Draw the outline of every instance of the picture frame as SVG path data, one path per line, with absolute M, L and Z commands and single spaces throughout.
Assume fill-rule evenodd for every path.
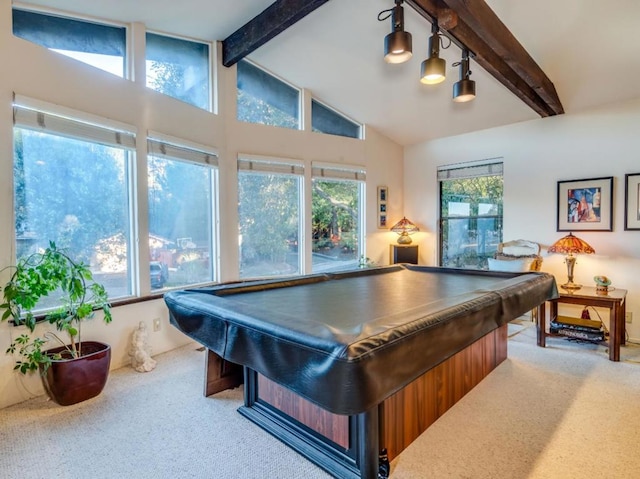
M 625 217 L 624 230 L 640 230 L 640 173 L 625 174 Z
M 614 182 L 612 177 L 607 177 L 573 180 L 557 181 L 557 231 L 613 231 L 613 192 Z
M 378 186 L 377 191 L 377 225 L 378 229 L 387 229 L 387 214 L 388 188 L 385 186 Z

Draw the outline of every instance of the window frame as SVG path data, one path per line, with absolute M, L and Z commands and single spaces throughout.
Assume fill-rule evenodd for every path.
M 357 223 L 358 231 L 358 247 L 356 265 L 362 263 L 361 259 L 366 256 L 366 170 L 366 166 L 319 162 L 313 161 L 311 171 L 311 181 L 317 180 L 334 181 L 354 181 L 358 183 L 358 219 Z M 311 189 L 310 194 L 310 210 L 309 214 L 312 215 L 313 209 L 313 192 Z M 311 256 L 309 263 L 313 274 L 313 260 Z M 312 249 L 313 245 L 311 245 L 310 254 L 312 254 Z M 313 231 L 309 231 L 310 236 Z
M 304 259 L 306 249 L 305 220 L 305 171 L 304 164 L 301 160 L 259 155 L 239 154 L 237 160 L 238 186 L 238 221 L 240 221 L 240 174 L 247 174 L 278 175 L 293 177 L 297 179 L 297 207 L 299 212 L 298 223 L 298 256 L 297 265 L 298 271 L 295 275 L 305 275 L 305 263 Z M 240 242 L 238 248 L 238 276 L 242 281 L 261 278 L 276 278 L 290 276 L 290 274 L 259 276 L 242 276 L 242 256 Z
M 238 117 L 239 111 L 237 107 L 239 95 L 241 90 L 238 86 L 240 79 L 238 71 L 238 65 L 236 68 L 236 120 L 239 122 L 261 125 L 300 131 L 303 130 L 304 125 L 303 116 L 304 118 L 303 97 L 303 93 L 302 89 L 296 86 L 252 61 L 247 58 L 242 58 L 237 65 L 244 63 L 258 70 L 280 83 L 289 87 L 297 92 L 297 124 L 296 128 L 293 128 L 281 125 L 274 125 L 243 120 Z
M 95 18 L 90 16 L 60 11 L 54 9 L 40 8 L 24 4 L 14 4 L 12 7 L 12 16 L 15 9 L 16 10 L 39 15 L 84 23 L 94 24 L 100 26 L 117 28 L 124 30 L 123 76 L 119 78 L 130 80 L 132 79 L 130 40 L 131 36 L 131 29 L 129 24 L 113 21 Z M 112 73 L 95 65 L 57 51 L 42 44 L 25 39 L 15 34 L 12 25 L 12 35 L 25 41 L 28 41 L 47 49 L 55 53 L 108 73 Z
M 15 129 L 25 129 L 75 141 L 121 149 L 125 155 L 124 164 L 124 187 L 127 202 L 125 224 L 127 230 L 125 234 L 127 249 L 127 294 L 115 296 L 112 292 L 108 294 L 118 300 L 126 300 L 139 295 L 138 280 L 138 266 L 136 260 L 139 256 L 137 251 L 135 216 L 136 192 L 135 188 L 136 138 L 137 132 L 134 126 L 41 101 L 14 94 L 13 109 L 14 116 L 13 133 L 15 142 Z M 13 211 L 14 245 L 17 245 L 16 217 L 14 204 Z M 15 194 L 15 176 L 12 172 L 13 189 Z M 13 161 L 15 163 L 15 143 Z
M 452 266 L 443 266 L 445 242 L 444 238 L 445 228 L 445 223 L 452 220 L 458 220 L 477 221 L 483 219 L 492 219 L 498 223 L 500 234 L 497 242 L 501 242 L 503 237 L 504 206 L 504 164 L 502 158 L 492 158 L 483 161 L 441 166 L 437 170 L 438 192 L 438 265 L 441 267 L 454 267 Z M 482 177 L 501 177 L 503 180 L 502 203 L 498 210 L 500 214 L 490 215 L 485 215 L 475 214 L 451 216 L 443 217 L 442 213 L 443 197 L 443 182 L 448 181 L 480 178 Z M 473 269 L 471 266 L 465 264 L 464 268 Z M 479 264 L 476 269 L 486 269 Z
M 209 186 L 211 190 L 211 200 L 207 206 L 211 223 L 209 233 L 211 242 L 209 266 L 212 273 L 211 280 L 194 283 L 188 283 L 170 288 L 153 289 L 150 284 L 150 294 L 188 287 L 196 287 L 219 282 L 221 276 L 220 271 L 220 242 L 219 219 L 220 215 L 219 208 L 219 154 L 218 149 L 157 132 L 149 131 L 147 137 L 147 177 L 149 173 L 148 168 L 149 157 L 167 159 L 209 168 L 210 172 Z M 147 207 L 147 228 L 148 240 L 151 233 L 148 227 L 150 211 Z M 153 153 L 156 148 L 166 150 L 164 154 Z M 144 271 L 149 276 L 149 265 L 146 264 Z M 144 261 L 140 259 L 139 263 L 150 263 L 151 259 Z M 150 193 L 149 188 L 147 184 L 147 199 Z
M 311 98 L 311 116 L 311 131 L 315 132 L 315 133 L 331 135 L 361 140 L 364 139 L 364 128 L 363 124 L 355 121 L 348 116 L 340 112 L 336 109 L 321 101 L 316 98 Z M 336 133 L 327 132 L 320 130 L 314 130 L 313 111 L 314 103 L 318 105 L 328 111 L 332 113 L 336 116 L 352 124 L 358 128 L 358 136 L 352 136 Z
M 170 34 L 155 30 L 145 29 L 145 77 L 144 81 L 145 87 L 175 99 L 182 102 L 211 113 L 215 113 L 216 108 L 215 87 L 214 88 L 215 80 L 215 44 L 212 42 L 189 37 Z M 208 104 L 206 108 L 202 108 L 198 106 L 149 87 L 147 81 L 146 75 L 147 71 L 146 62 L 148 61 L 147 54 L 148 50 L 146 44 L 148 34 L 189 42 L 202 44 L 207 46 L 208 52 L 208 63 L 207 67 L 208 77 Z

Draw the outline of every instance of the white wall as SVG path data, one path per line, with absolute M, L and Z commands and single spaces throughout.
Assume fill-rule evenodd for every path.
M 629 337 L 637 342 L 640 337 L 640 231 L 624 231 L 624 174 L 640 172 L 640 99 L 584 112 L 541 119 L 424 143 L 405 149 L 405 212 L 413 219 L 428 227 L 429 233 L 422 245 L 421 260 L 426 264 L 437 264 L 437 239 L 438 189 L 436 179 L 436 166 L 499 157 L 504 160 L 504 240 L 523 238 L 538 242 L 543 246 L 544 258 L 542 270 L 554 274 L 559 284 L 566 282 L 567 274 L 562 255 L 547 254 L 546 249 L 567 232 L 556 232 L 557 181 L 614 176 L 614 211 L 612 232 L 574 232 L 596 249 L 596 255 L 580 255 L 575 270 L 575 282 L 594 286 L 593 275 L 605 275 L 611 278 L 615 287 L 628 290 L 627 308 L 633 315 L 633 324 L 626 324 Z M 568 314 L 577 315 L 568 306 Z
M 236 159 L 239 152 L 305 160 L 308 170 L 312 160 L 363 165 L 367 168 L 367 191 L 371 193 L 367 199 L 366 236 L 367 255 L 380 264 L 388 264 L 388 243 L 395 239 L 392 233 L 376 229 L 375 194 L 377 185 L 386 184 L 390 190 L 389 221 L 397 221 L 403 214 L 403 148 L 368 128 L 364 141 L 300 131 L 240 123 L 235 120 L 235 69 L 218 66 L 219 115 L 211 114 L 145 88 L 139 60 L 135 62 L 138 81 L 124 80 L 17 38 L 11 34 L 11 0 L 0 0 L 0 63 L 3 67 L 0 77 L 0 226 L 0 269 L 14 262 L 12 160 L 12 92 L 25 96 L 134 125 L 141 139 L 150 130 L 217 148 L 220 153 L 220 233 L 221 280 L 232 280 L 238 278 Z M 168 324 L 168 315 L 162 299 L 113 308 L 114 322 L 107 327 L 96 318 L 85 326 L 83 339 L 109 342 L 113 349 L 112 369 L 129 363 L 128 350 L 131 333 L 140 320 L 146 321 L 149 331 L 154 318 L 162 318 L 162 327 L 159 333 L 150 333 L 153 352 L 157 354 L 188 343 L 188 339 Z M 2 353 L 21 329 L 0 323 L 0 408 L 42 393 L 38 377 L 23 378 L 12 371 L 13 358 Z M 132 34 L 135 39 L 135 54 L 144 56 L 144 25 L 134 24 Z M 146 218 L 146 180 L 143 174 L 139 182 L 140 219 Z M 145 142 L 138 140 L 138 171 L 146 171 Z M 144 219 L 140 225 L 140 238 L 145 238 L 148 230 Z M 304 90 L 304 104 L 309 105 L 311 92 Z M 147 253 L 144 241 L 140 241 L 140 255 Z M 7 272 L 0 274 L 0 285 L 7 280 Z M 140 286 L 144 292 L 149 290 L 148 281 Z

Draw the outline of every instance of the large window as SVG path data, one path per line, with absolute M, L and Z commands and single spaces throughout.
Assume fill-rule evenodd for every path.
M 500 161 L 482 164 L 464 165 L 456 167 L 444 167 L 437 170 L 440 187 L 440 265 L 446 267 L 485 269 L 487 265 L 487 258 L 493 256 L 498 245 L 502 240 L 503 190 L 503 165 Z
M 151 33 L 146 33 L 146 83 L 148 87 L 177 99 L 206 110 L 210 110 L 210 64 L 209 45 L 202 43 Z
M 311 115 L 312 131 L 335 135 L 343 136 L 353 138 L 361 138 L 361 126 L 349 119 L 326 106 L 316 100 L 312 100 L 311 109 Z
M 135 136 L 129 131 L 124 131 L 111 126 L 98 126 L 22 105 L 15 107 L 14 159 L 15 228 L 18 259 L 48 245 L 49 241 L 54 241 L 58 247 L 66 248 L 76 260 L 89 264 L 96 280 L 104 284 L 113 299 L 132 294 L 130 194 L 131 190 L 130 167 L 135 146 Z
M 215 153 L 171 143 L 164 139 L 149 139 L 148 182 L 149 214 L 150 276 L 152 290 L 214 281 L 214 229 L 216 173 L 217 157 Z
M 238 161 L 239 175 L 239 232 L 240 278 L 248 278 L 301 274 L 301 231 L 302 165 L 295 163 L 272 162 L 243 158 Z
M 237 62 L 237 119 L 241 121 L 295 129 L 300 129 L 300 91 L 245 60 Z
M 126 28 L 101 24 L 25 10 L 13 9 L 13 34 L 19 37 L 119 76 L 124 77 L 125 72 Z
M 314 164 L 313 168 L 312 193 L 312 266 L 313 272 L 333 271 L 357 267 L 364 250 L 362 238 L 362 223 L 363 219 L 362 209 L 364 194 L 364 183 L 365 177 L 364 170 L 358 168 L 350 169 L 340 169 L 336 166 Z

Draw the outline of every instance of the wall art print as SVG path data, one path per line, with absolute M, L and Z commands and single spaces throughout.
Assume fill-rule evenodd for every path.
M 558 181 L 557 204 L 557 231 L 613 231 L 612 221 L 613 213 L 613 177 L 604 177 L 579 180 Z

